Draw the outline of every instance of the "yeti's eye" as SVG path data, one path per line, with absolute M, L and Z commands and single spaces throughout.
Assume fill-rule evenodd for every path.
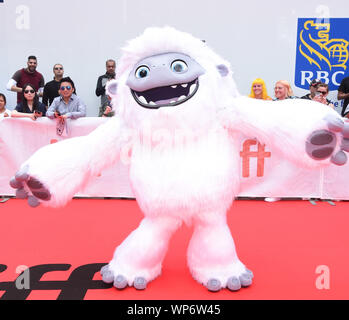
M 173 72 L 180 73 L 186 72 L 188 68 L 187 64 L 184 61 L 180 60 L 174 60 L 171 65 L 171 69 Z
M 138 67 L 135 73 L 136 78 L 144 78 L 148 76 L 150 71 L 150 69 L 146 66 L 141 66 L 139 67 Z

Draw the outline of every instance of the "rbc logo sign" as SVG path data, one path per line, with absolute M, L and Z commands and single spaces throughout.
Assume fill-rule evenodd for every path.
M 297 43 L 295 81 L 296 88 L 297 87 L 309 90 L 310 81 L 315 78 L 319 79 L 329 85 L 329 90 L 337 90 L 340 83 L 347 73 L 349 65 L 349 54 L 348 50 L 349 40 L 349 18 L 331 18 L 327 19 L 305 18 L 298 18 Z

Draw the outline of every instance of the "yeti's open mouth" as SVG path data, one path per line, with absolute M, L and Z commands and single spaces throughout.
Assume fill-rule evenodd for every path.
M 195 95 L 197 91 L 199 86 L 198 78 L 188 83 L 177 84 L 169 86 L 159 87 L 154 88 L 141 92 L 135 91 L 131 89 L 132 94 L 137 103 L 143 107 L 152 109 L 156 109 L 162 107 L 169 107 L 178 105 L 188 100 Z

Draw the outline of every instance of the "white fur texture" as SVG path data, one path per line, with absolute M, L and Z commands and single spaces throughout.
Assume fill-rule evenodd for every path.
M 166 27 L 148 29 L 140 36 L 128 43 L 118 64 L 117 75 L 117 91 L 111 90 L 113 82 L 109 83 L 107 90 L 118 112 L 116 117 L 87 136 L 67 140 L 41 149 L 23 165 L 28 165 L 30 174 L 43 182 L 52 194 L 52 199 L 45 205 L 62 206 L 93 177 L 120 158 L 130 164 L 130 179 L 138 202 L 145 216 L 139 227 L 117 248 L 108 268 L 115 276 L 123 275 L 131 286 L 136 277 L 142 277 L 150 282 L 160 274 L 162 261 L 171 235 L 184 222 L 194 224 L 194 233 L 188 249 L 188 264 L 193 276 L 197 281 L 206 285 L 210 279 L 220 280 L 221 287 L 225 287 L 229 278 L 233 276 L 238 278 L 247 271 L 238 258 L 233 240 L 226 222 L 226 213 L 239 189 L 239 150 L 233 138 L 235 133 L 242 132 L 282 151 L 287 158 L 309 167 L 327 164 L 328 161 L 314 161 L 305 153 L 305 141 L 312 131 L 326 128 L 324 117 L 335 112 L 319 104 L 303 100 L 291 100 L 279 102 L 267 102 L 241 97 L 237 91 L 231 72 L 223 78 L 215 67 L 224 64 L 230 70 L 229 63 L 217 55 L 204 43 L 189 34 Z M 199 90 L 191 99 L 176 107 L 153 110 L 142 108 L 135 102 L 126 83 L 129 73 L 137 62 L 146 57 L 167 52 L 179 52 L 188 55 L 199 63 L 206 71 L 199 79 Z

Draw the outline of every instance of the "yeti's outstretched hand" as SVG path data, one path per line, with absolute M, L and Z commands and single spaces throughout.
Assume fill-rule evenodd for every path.
M 44 184 L 34 177 L 30 176 L 29 172 L 29 168 L 30 167 L 26 166 L 19 171 L 18 171 L 14 177 L 10 180 L 10 184 L 12 188 L 16 189 L 16 197 L 20 199 L 28 199 L 28 204 L 32 207 L 37 207 L 40 203 L 39 199 L 43 201 L 49 201 L 51 198 L 51 194 L 48 188 L 44 186 Z
M 63 206 L 88 184 L 90 180 L 96 177 L 106 168 L 112 165 L 118 160 L 122 143 L 128 140 L 128 136 L 121 134 L 121 124 L 119 119 L 115 117 L 110 119 L 105 123 L 99 126 L 87 136 L 76 137 L 64 140 L 57 143 L 45 146 L 40 149 L 29 158 L 10 181 L 10 186 L 16 190 L 16 197 L 22 199 L 28 199 L 28 204 L 33 207 L 37 207 L 41 203 L 47 206 L 54 207 L 59 207 Z
M 323 129 L 317 130 L 311 133 L 308 138 L 306 142 L 306 152 L 312 159 L 317 160 L 322 160 L 326 159 L 330 157 L 331 162 L 337 165 L 344 165 L 347 161 L 347 157 L 346 152 L 349 152 L 349 123 L 344 121 L 338 117 L 331 114 L 324 118 L 327 124 L 327 129 Z
M 301 99 L 290 99 L 278 101 L 267 101 L 243 97 L 232 100 L 232 106 L 219 111 L 219 119 L 224 127 L 233 132 L 242 132 L 246 137 L 255 138 L 261 143 L 266 145 L 272 150 L 278 150 L 286 158 L 302 167 L 311 168 L 316 168 L 330 164 L 343 165 L 347 162 L 347 156 L 346 154 L 349 150 L 349 124 L 333 109 L 317 102 Z

